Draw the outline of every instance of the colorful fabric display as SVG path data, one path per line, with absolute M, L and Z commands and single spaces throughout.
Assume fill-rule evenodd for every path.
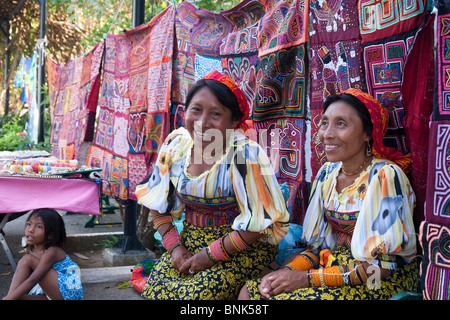
M 430 131 L 429 157 L 428 176 L 426 194 L 426 205 L 425 218 L 427 222 L 433 223 L 437 223 L 445 225 L 450 225 L 450 163 L 449 159 L 450 149 L 450 121 L 432 121 Z
M 387 1 L 379 0 L 359 0 L 358 7 L 361 37 L 363 42 L 369 42 L 378 40 L 407 32 L 418 27 L 422 22 L 424 14 L 431 6 L 431 1 L 423 0 L 414 0 L 410 1 L 400 0 L 391 0 Z
M 323 147 L 318 138 L 318 130 L 322 114 L 323 102 L 329 95 L 336 94 L 349 88 L 355 88 L 366 92 L 365 78 L 363 71 L 364 66 L 361 55 L 361 38 L 359 32 L 359 26 L 357 4 L 355 0 L 329 2 L 311 1 L 309 11 L 309 38 L 310 42 L 309 59 L 310 63 L 309 80 L 310 87 L 309 102 L 311 117 L 310 143 L 311 149 L 310 165 L 311 171 L 311 181 L 313 181 L 319 169 L 326 161 L 326 156 Z
M 51 130 L 50 143 L 52 146 L 51 154 L 59 159 L 71 160 L 77 157 L 80 144 L 84 141 L 93 141 L 94 123 L 97 106 L 99 89 L 100 89 L 101 63 L 104 50 L 104 40 L 95 45 L 93 49 L 81 57 L 71 60 L 64 65 L 59 64 L 55 62 L 48 56 L 47 60 L 49 91 L 49 101 L 52 126 Z
M 37 143 L 38 128 L 39 122 L 39 109 L 37 103 L 36 89 L 37 61 L 37 48 L 33 54 L 31 58 L 26 58 L 22 55 L 16 75 L 14 81 L 14 87 L 22 87 L 22 92 L 20 100 L 28 104 L 29 110 L 28 112 L 29 116 L 28 126 L 27 130 L 30 138 L 33 142 Z
M 434 45 L 435 41 L 434 32 L 434 23 L 435 17 L 434 14 L 428 16 L 424 22 L 424 24 L 418 31 L 416 35 L 411 49 L 405 62 L 403 74 L 403 79 L 401 87 L 401 94 L 404 107 L 404 123 L 407 148 L 410 152 L 411 156 L 411 173 L 410 177 L 411 184 L 416 195 L 416 206 L 414 214 L 417 221 L 424 221 L 425 204 L 427 189 L 427 175 L 429 163 L 433 166 L 428 160 L 429 156 L 429 151 L 428 146 L 429 142 L 430 130 L 429 122 L 433 111 L 433 100 L 434 96 L 433 89 L 435 78 L 435 68 Z
M 423 251 L 423 258 L 420 269 L 421 278 L 421 284 L 424 300 L 450 300 L 450 294 L 450 230 L 449 226 L 426 222 L 422 222 L 420 227 L 419 238 Z
M 448 71 L 450 67 L 450 63 L 448 46 L 450 39 L 450 0 L 439 0 L 436 5 L 438 13 L 437 18 L 437 24 L 436 28 L 437 32 L 436 36 L 437 40 L 436 59 L 436 78 L 434 92 L 434 105 L 433 120 L 450 120 L 450 86 L 448 80 Z
M 137 124 L 139 129 L 144 129 L 144 135 L 140 132 L 136 132 L 133 140 L 136 144 L 133 154 L 144 153 L 148 169 L 152 170 L 157 154 L 162 143 L 169 132 L 169 112 L 172 72 L 172 63 L 175 10 L 173 4 L 152 19 L 151 21 L 125 33 L 131 42 L 131 48 L 129 57 L 130 65 L 129 85 L 130 113 L 130 130 L 134 130 L 132 125 Z

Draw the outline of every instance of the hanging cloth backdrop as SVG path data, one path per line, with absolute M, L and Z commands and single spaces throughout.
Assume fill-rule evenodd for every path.
M 121 35 L 108 35 L 106 39 L 104 78 L 99 105 L 99 118 L 94 143 L 89 152 L 87 164 L 101 167 L 104 179 L 103 191 L 123 200 L 136 199 L 134 193 L 136 185 L 142 181 L 152 169 L 157 153 L 162 142 L 169 132 L 169 121 L 170 89 L 172 74 L 173 31 L 175 9 L 170 6 L 149 22 L 140 26 Z
M 433 90 L 435 78 L 435 66 L 434 47 L 435 33 L 434 28 L 435 14 L 427 16 L 424 24 L 419 30 L 416 35 L 411 49 L 407 57 L 404 68 L 403 79 L 401 86 L 401 94 L 405 112 L 404 119 L 404 123 L 407 148 L 411 154 L 411 174 L 410 178 L 411 184 L 416 195 L 416 201 L 415 216 L 418 222 L 424 220 L 424 208 L 427 190 L 427 179 L 428 165 L 433 162 L 428 161 L 429 156 L 428 148 L 430 128 L 429 124 L 433 109 Z
M 174 25 L 175 9 L 171 5 L 149 22 L 125 33 L 131 42 L 130 61 L 130 83 L 129 87 L 130 109 L 130 117 L 133 117 L 133 123 L 145 124 L 143 139 L 133 141 L 134 145 L 130 153 L 135 154 L 144 154 L 148 169 L 152 170 L 160 146 L 169 132 L 169 111 L 171 90 Z
M 363 42 L 370 42 L 386 38 L 406 32 L 419 27 L 423 20 L 423 14 L 431 8 L 431 2 L 424 0 L 359 0 L 358 5 L 361 38 Z
M 253 123 L 258 136 L 258 142 L 265 148 L 275 170 L 277 178 L 280 183 L 286 182 L 289 187 L 290 195 L 287 204 L 291 211 L 291 221 L 298 224 L 302 224 L 308 200 L 305 159 L 306 125 L 307 110 L 306 105 L 308 67 L 307 49 L 308 33 L 308 1 L 279 1 L 264 1 L 265 13 L 259 23 L 258 40 L 258 63 L 256 69 L 256 98 L 253 113 Z
M 423 253 L 423 259 L 421 265 L 421 284 L 424 300 L 450 300 L 450 294 L 450 195 L 450 163 L 449 159 L 450 149 L 450 111 L 449 107 L 450 97 L 449 75 L 448 70 L 449 66 L 450 18 L 450 0 L 437 0 L 436 5 L 437 9 L 437 26 L 435 30 L 437 39 L 437 45 L 435 53 L 435 75 L 432 120 L 430 126 L 428 157 L 429 155 L 426 191 L 425 220 L 420 224 L 419 238 Z M 428 92 L 433 92 L 430 88 Z
M 20 100 L 28 104 L 28 110 L 29 118 L 27 132 L 28 130 L 28 135 L 33 142 L 37 144 L 38 136 L 39 114 L 39 109 L 37 103 L 36 91 L 37 57 L 37 48 L 33 54 L 32 58 L 26 58 L 22 55 L 19 65 L 18 70 L 15 77 L 14 84 L 15 87 L 22 87 L 22 92 Z
M 309 103 L 311 115 L 311 180 L 313 180 L 319 169 L 326 161 L 326 156 L 323 147 L 318 138 L 318 131 L 323 111 L 323 101 L 330 95 L 344 91 L 350 87 L 366 91 L 361 54 L 361 39 L 359 31 L 359 26 L 357 6 L 357 0 L 341 0 L 329 2 L 310 1 L 309 19 L 310 23 L 309 30 L 310 49 L 309 53 L 310 69 L 310 99 Z
M 51 123 L 52 123 L 50 141 L 51 146 L 52 144 L 51 154 L 59 159 L 68 160 L 76 159 L 81 142 L 86 141 L 92 141 L 94 128 L 95 115 L 97 107 L 100 79 L 101 64 L 104 48 L 104 40 L 94 46 L 92 50 L 81 57 L 71 60 L 64 65 L 57 63 L 48 56 L 47 60 Z
M 221 11 L 219 15 L 203 9 L 198 9 L 193 5 L 187 2 L 183 2 L 177 6 L 176 21 L 176 46 L 174 50 L 175 61 L 174 70 L 171 118 L 172 130 L 183 125 L 184 109 L 184 103 L 187 93 L 196 80 L 213 70 L 217 70 L 231 77 L 246 95 L 250 108 L 250 126 L 255 98 L 256 74 L 256 66 L 258 62 L 257 32 L 258 24 L 264 13 L 264 7 L 259 0 L 245 0 L 230 10 Z
M 128 154 L 129 148 L 128 137 L 130 102 L 128 97 L 129 75 L 129 62 L 128 58 L 131 47 L 131 43 L 127 37 L 123 35 L 107 35 L 105 42 L 105 50 L 103 72 L 103 81 L 99 101 L 99 113 L 94 142 L 90 149 L 87 161 L 88 165 L 102 168 L 103 182 L 103 192 L 109 194 L 113 194 L 121 199 L 127 199 L 129 183 L 128 180 Z
M 421 263 L 421 284 L 424 300 L 450 300 L 450 248 L 448 244 L 450 240 L 450 227 L 437 224 L 431 223 L 423 221 L 420 227 L 419 236 L 420 243 L 423 249 L 423 259 Z
M 437 39 L 435 84 L 433 114 L 430 128 L 428 172 L 427 181 L 426 206 L 425 217 L 426 221 L 446 225 L 450 225 L 450 163 L 449 159 L 450 149 L 450 86 L 448 86 L 450 76 L 448 72 L 450 63 L 449 55 L 450 31 L 450 0 L 441 0 L 438 2 L 437 27 Z

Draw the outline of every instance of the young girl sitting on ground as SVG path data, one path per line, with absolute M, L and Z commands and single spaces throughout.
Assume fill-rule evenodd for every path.
M 32 211 L 26 222 L 25 232 L 26 240 L 26 249 L 27 253 L 19 262 L 11 283 L 9 291 L 7 296 L 2 299 L 6 300 L 27 299 L 78 300 L 83 299 L 83 291 L 80 279 L 76 271 L 77 266 L 64 251 L 62 248 L 66 238 L 66 234 L 64 222 L 62 218 L 55 209 L 38 209 Z

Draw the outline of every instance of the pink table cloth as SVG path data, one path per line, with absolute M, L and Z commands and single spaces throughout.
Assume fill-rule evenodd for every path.
M 53 179 L 14 177 L 0 177 L 0 213 L 21 212 L 41 208 L 49 208 L 87 214 L 100 215 L 100 185 L 93 180 L 57 178 Z

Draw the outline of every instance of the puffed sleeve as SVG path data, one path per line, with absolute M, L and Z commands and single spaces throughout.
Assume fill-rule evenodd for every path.
M 176 195 L 174 181 L 173 177 L 178 177 L 181 173 L 173 171 L 181 170 L 181 166 L 177 165 L 183 157 L 185 145 L 189 145 L 187 139 L 189 139 L 183 128 L 174 131 L 168 135 L 161 147 L 152 174 L 140 184 L 136 188 L 135 194 L 138 203 L 150 209 L 155 210 L 161 213 L 171 212 L 175 217 L 179 218 L 179 213 L 183 211 L 184 206 Z
M 286 205 L 273 169 L 265 152 L 256 142 L 246 139 L 237 146 L 234 159 L 230 168 L 230 174 L 238 205 L 241 213 L 233 222 L 233 229 L 264 233 L 265 237 L 261 240 L 267 241 L 272 244 L 278 244 L 287 233 L 289 225 L 289 214 L 287 210 Z
M 326 248 L 331 249 L 333 242 L 333 235 L 331 225 L 329 224 L 327 219 L 324 219 L 324 212 L 323 185 L 326 180 L 329 179 L 329 175 L 337 168 L 336 164 L 328 162 L 321 167 L 312 184 L 308 207 L 305 216 L 303 224 L 303 232 L 301 242 L 307 245 L 310 250 L 317 254 L 320 249 Z
M 387 269 L 396 269 L 395 255 L 407 258 L 416 254 L 416 241 L 413 220 L 413 211 L 415 204 L 415 195 L 405 174 L 398 166 L 392 163 L 379 163 L 371 171 L 370 183 L 361 209 L 355 227 L 352 240 L 352 254 L 356 260 L 367 261 Z

